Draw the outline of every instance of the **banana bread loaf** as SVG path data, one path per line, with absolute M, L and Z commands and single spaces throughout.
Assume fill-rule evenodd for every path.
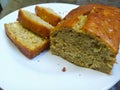
M 87 5 L 79 6 L 78 8 L 74 9 L 68 13 L 64 19 L 59 23 L 51 33 L 50 38 L 50 44 L 51 42 L 50 48 L 51 52 L 56 55 L 60 56 L 65 59 L 79 66 L 89 68 L 100 71 L 105 73 L 110 74 L 113 66 L 116 61 L 116 56 L 118 52 L 120 37 L 120 9 L 110 6 L 99 4 L 89 4 Z

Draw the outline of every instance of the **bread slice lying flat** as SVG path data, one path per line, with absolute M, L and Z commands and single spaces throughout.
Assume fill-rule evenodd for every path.
M 17 20 L 25 27 L 35 33 L 41 36 L 45 37 L 49 37 L 50 33 L 50 32 L 54 27 L 48 23 L 46 22 L 42 19 L 33 13 L 30 12 L 25 10 L 19 10 L 18 15 L 18 19 Z
M 32 58 L 39 54 L 40 52 L 44 50 L 49 46 L 49 42 L 48 40 L 41 37 L 37 35 L 25 28 L 18 22 L 15 22 L 11 23 L 5 24 L 5 30 L 7 35 L 10 40 L 12 40 L 12 41 L 24 55 L 31 59 Z
M 49 8 L 45 8 L 40 6 L 36 6 L 35 9 L 36 15 L 38 16 L 47 22 L 54 26 L 56 26 L 57 25 L 60 20 L 61 22 L 61 17 L 51 9 Z
M 51 45 L 50 44 L 50 49 L 52 53 L 62 57 L 63 58 L 79 66 L 85 67 L 100 71 L 106 73 L 110 74 L 112 70 L 113 66 L 116 61 L 116 56 L 118 52 L 119 48 L 120 38 L 119 40 L 120 32 L 120 9 L 110 6 L 98 4 L 89 4 L 87 5 L 83 5 L 77 8 L 72 10 L 55 28 L 51 33 L 50 37 L 50 41 Z

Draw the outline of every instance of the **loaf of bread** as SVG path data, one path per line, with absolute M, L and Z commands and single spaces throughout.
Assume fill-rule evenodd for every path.
M 51 33 L 50 38 L 50 44 L 51 42 L 50 48 L 51 52 L 56 55 L 60 56 L 65 59 L 79 66 L 89 68 L 100 71 L 105 73 L 110 74 L 114 64 L 116 61 L 116 56 L 118 52 L 119 47 L 119 43 L 120 37 L 119 39 L 120 33 L 120 9 L 110 6 L 98 4 L 86 4 L 88 5 L 84 5 L 77 7 L 79 8 L 74 9 L 68 13 L 68 14 L 55 28 Z
M 36 15 L 38 16 L 50 24 L 54 26 L 56 26 L 58 23 L 59 22 L 61 21 L 61 17 L 56 13 L 52 10 L 52 9 L 39 6 L 36 6 L 35 9 Z
M 25 27 L 35 33 L 43 37 L 49 37 L 50 33 L 50 32 L 54 27 L 39 17 L 33 13 L 30 12 L 25 10 L 19 10 L 18 15 L 18 19 L 17 20 Z
M 8 37 L 18 48 L 24 55 L 31 59 L 32 58 L 39 54 L 49 46 L 49 42 L 46 38 L 45 40 L 44 38 L 37 35 L 25 28 L 18 22 L 15 22 L 11 23 L 5 24 L 5 30 Z

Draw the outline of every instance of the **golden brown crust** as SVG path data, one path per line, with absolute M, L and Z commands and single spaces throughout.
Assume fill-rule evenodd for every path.
M 68 13 L 68 14 L 64 19 L 63 21 L 59 23 L 55 29 L 56 31 L 58 28 L 65 27 L 71 27 L 71 28 L 75 25 L 77 21 L 79 21 L 78 17 L 81 15 L 87 15 L 87 21 L 84 26 L 82 30 L 83 30 L 88 33 L 91 34 L 96 37 L 108 46 L 109 46 L 112 51 L 116 54 L 118 53 L 119 44 L 120 40 L 120 9 L 119 9 L 115 7 L 99 4 L 87 4 L 89 5 L 84 5 L 72 10 L 72 11 Z
M 61 17 L 52 13 L 51 12 L 46 9 L 48 8 L 39 7 L 41 6 L 36 6 L 35 9 L 35 11 L 37 15 L 38 16 L 47 22 L 54 26 L 56 26 L 57 25 L 60 20 L 61 22 Z M 52 12 L 53 12 L 53 11 L 52 10 Z
M 25 11 L 19 10 L 18 17 L 18 19 L 17 20 L 25 27 L 37 34 L 44 37 L 48 37 L 50 33 L 50 30 L 52 30 L 43 25 L 39 23 L 34 21 L 30 18 L 25 15 L 24 12 Z
M 45 45 L 42 45 L 38 47 L 37 47 L 34 49 L 32 49 L 28 48 L 14 38 L 10 33 L 8 29 L 7 24 L 3 25 L 5 26 L 5 30 L 6 34 L 11 41 L 17 46 L 15 47 L 19 47 L 18 48 L 24 55 L 30 59 L 34 58 L 36 56 L 41 52 L 47 48 L 48 48 L 49 44 L 49 41 L 47 41 L 43 44 Z

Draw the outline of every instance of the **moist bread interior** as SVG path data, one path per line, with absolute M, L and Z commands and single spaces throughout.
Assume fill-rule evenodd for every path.
M 79 20 L 73 28 L 61 28 L 58 30 L 57 30 L 51 34 L 51 43 L 52 43 L 50 48 L 51 48 L 52 53 L 62 57 L 62 58 L 66 59 L 71 62 L 77 65 L 85 67 L 90 68 L 101 71 L 106 73 L 110 73 L 111 70 L 113 65 L 115 62 L 115 54 L 111 51 L 112 50 L 103 43 L 99 41 L 99 39 L 93 37 L 95 36 L 91 36 L 82 30 L 82 28 L 87 20 L 87 15 L 81 15 L 80 17 L 79 15 Z

